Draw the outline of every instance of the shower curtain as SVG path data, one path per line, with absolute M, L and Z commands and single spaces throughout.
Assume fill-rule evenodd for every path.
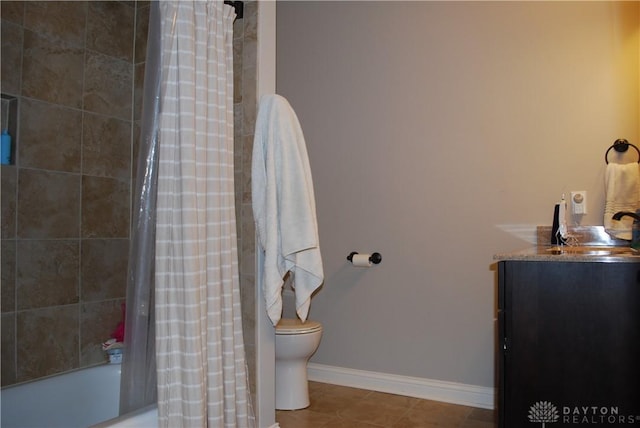
M 158 4 L 153 2 L 150 9 L 140 137 L 133 204 L 134 208 L 133 213 L 126 300 L 125 329 L 125 349 L 121 370 L 120 407 L 118 412 L 122 415 L 157 402 L 157 385 L 155 347 L 154 272 L 154 268 L 158 148 L 157 125 L 160 97 L 160 26 Z
M 163 1 L 153 5 L 159 10 L 160 55 L 158 88 L 157 149 L 148 151 L 148 159 L 157 154 L 157 192 L 155 230 L 155 289 L 146 296 L 148 302 L 155 302 L 155 346 L 159 423 L 159 427 L 252 427 L 255 423 L 250 403 L 242 333 L 236 236 L 233 155 L 233 76 L 232 47 L 234 10 L 220 1 Z M 126 312 L 144 312 L 144 304 L 139 304 Z

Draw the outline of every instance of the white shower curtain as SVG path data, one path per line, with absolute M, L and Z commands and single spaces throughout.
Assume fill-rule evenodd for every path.
M 232 27 L 235 11 L 221 1 L 161 1 L 160 5 L 162 62 L 156 243 L 156 343 L 159 425 L 163 427 L 250 427 L 255 424 L 250 405 L 241 323 L 234 196 Z

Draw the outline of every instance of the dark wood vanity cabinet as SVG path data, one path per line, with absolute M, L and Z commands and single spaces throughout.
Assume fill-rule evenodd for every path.
M 572 262 L 507 260 L 498 262 L 499 294 L 498 313 L 499 325 L 498 342 L 499 378 L 498 411 L 500 428 L 542 427 L 640 427 L 640 263 Z

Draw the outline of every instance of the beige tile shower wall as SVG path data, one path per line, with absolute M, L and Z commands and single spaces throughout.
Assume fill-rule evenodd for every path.
M 250 387 L 255 401 L 256 370 L 255 333 L 255 232 L 251 204 L 251 156 L 256 113 L 256 87 L 257 39 L 257 2 L 244 2 L 244 16 L 242 20 L 236 20 L 234 24 L 234 70 L 235 162 L 236 215 L 237 221 L 240 280 L 244 342 L 249 374 Z
M 20 2 L 2 1 L 0 5 L 2 40 L 2 92 L 20 98 L 20 133 L 18 137 L 18 163 L 12 166 L 2 166 L 2 243 L 1 247 L 2 275 L 2 386 L 104 361 L 98 346 L 106 338 L 120 318 L 120 306 L 125 296 L 131 178 L 136 175 L 139 136 L 149 10 L 148 2 L 139 1 L 136 9 L 121 2 Z M 255 118 L 256 46 L 257 8 L 255 2 L 245 2 L 244 19 L 234 22 L 234 86 L 238 236 L 243 324 L 252 391 L 255 391 L 254 233 L 250 202 L 250 159 Z M 119 22 L 117 32 L 109 28 L 110 22 Z M 18 201 L 18 192 L 31 196 Z M 56 64 L 65 64 L 64 72 L 56 68 Z M 113 38 L 97 36 L 111 33 Z M 27 334 L 35 329 L 40 335 Z
M 2 1 L 0 5 L 2 40 L 2 68 L 1 93 L 19 98 L 18 133 L 14 137 L 15 164 L 2 167 L 2 239 L 1 243 L 2 281 L 2 338 L 1 373 L 3 386 L 105 361 L 100 344 L 109 337 L 121 317 L 121 305 L 124 300 L 129 239 L 132 173 L 135 167 L 134 143 L 138 139 L 149 2 L 20 2 Z

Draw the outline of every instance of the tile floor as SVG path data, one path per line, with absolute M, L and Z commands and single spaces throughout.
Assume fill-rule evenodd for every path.
M 276 411 L 276 420 L 282 428 L 428 428 L 432 427 L 465 428 L 497 428 L 497 421 L 494 415 L 494 411 L 403 396 L 309 381 L 310 407 L 295 411 Z

